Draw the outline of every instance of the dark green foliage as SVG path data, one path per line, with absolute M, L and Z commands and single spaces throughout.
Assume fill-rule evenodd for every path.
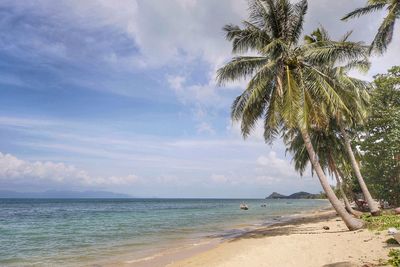
M 396 239 L 392 238 L 390 238 L 386 240 L 386 243 L 389 244 L 394 245 L 398 245 L 399 244 Z
M 391 251 L 390 249 L 389 255 L 388 255 L 390 259 L 389 258 L 388 263 L 395 267 L 400 267 L 400 250 L 396 249 L 392 249 Z
M 362 171 L 369 186 L 374 195 L 379 199 L 387 201 L 391 204 L 396 206 L 400 206 L 400 67 L 394 67 L 386 74 L 375 76 L 375 83 L 376 87 L 371 94 L 370 116 L 365 126 L 365 134 L 361 135 L 360 148 L 364 155 L 362 158 Z

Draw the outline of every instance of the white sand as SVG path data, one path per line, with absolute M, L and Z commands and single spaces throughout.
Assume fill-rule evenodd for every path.
M 395 245 L 387 245 L 385 241 L 390 237 L 384 232 L 376 233 L 366 229 L 354 232 L 349 232 L 342 221 L 330 211 L 316 214 L 302 218 L 295 223 L 256 230 L 234 240 L 223 243 L 209 250 L 183 260 L 177 261 L 167 265 L 171 267 L 206 267 L 245 267 L 258 266 L 279 267 L 292 266 L 300 267 L 333 266 L 337 267 L 342 266 L 375 266 L 381 260 L 386 260 L 389 250 Z M 330 230 L 323 230 L 323 226 L 329 226 Z

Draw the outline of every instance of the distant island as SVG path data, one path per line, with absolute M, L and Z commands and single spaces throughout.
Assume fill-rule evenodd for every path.
M 276 192 L 274 192 L 267 197 L 265 198 L 268 199 L 322 199 L 326 198 L 324 194 L 313 194 L 306 192 L 301 191 L 301 192 L 294 193 L 288 196 L 280 194 Z
M 64 199 L 79 198 L 132 198 L 132 196 L 125 194 L 116 193 L 104 191 L 85 191 L 81 192 L 75 191 L 62 191 L 52 190 L 41 192 L 20 192 L 4 190 L 0 190 L 0 198 L 60 198 Z

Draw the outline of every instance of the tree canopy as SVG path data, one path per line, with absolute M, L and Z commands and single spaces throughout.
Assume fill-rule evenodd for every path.
M 375 88 L 371 94 L 370 114 L 361 137 L 360 148 L 363 154 L 362 161 L 362 169 L 370 186 L 376 197 L 380 199 L 388 201 L 391 205 L 400 205 L 400 66 L 390 68 L 387 74 L 383 74 L 375 76 Z

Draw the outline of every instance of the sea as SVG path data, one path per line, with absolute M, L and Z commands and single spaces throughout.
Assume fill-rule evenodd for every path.
M 287 199 L 277 200 L 253 199 L 0 199 L 0 266 L 100 266 L 104 263 L 119 262 L 122 258 L 128 262 L 134 262 L 173 247 L 195 245 L 208 240 L 221 240 L 233 238 L 257 227 L 291 219 L 303 213 L 326 208 L 330 204 L 325 200 L 291 200 Z M 249 210 L 239 210 L 240 203 L 247 203 Z

